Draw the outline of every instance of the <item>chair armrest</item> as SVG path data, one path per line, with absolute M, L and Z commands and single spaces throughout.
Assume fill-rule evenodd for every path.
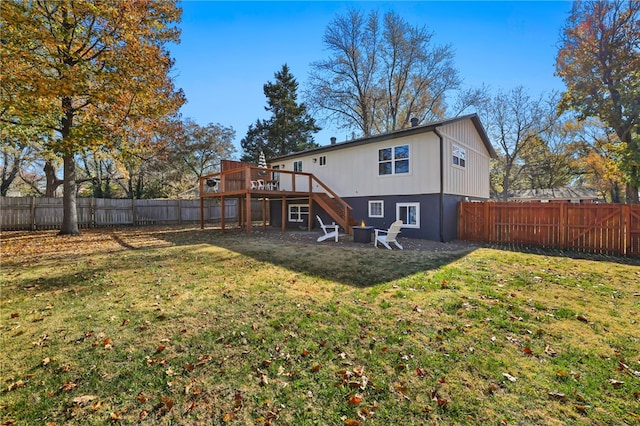
M 376 229 L 374 229 L 375 237 L 376 237 L 380 234 L 387 234 L 388 232 L 388 230 Z

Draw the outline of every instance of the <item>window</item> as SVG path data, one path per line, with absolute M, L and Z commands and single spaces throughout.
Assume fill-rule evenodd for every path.
M 420 226 L 419 217 L 420 219 L 420 203 L 396 203 L 396 219 L 403 220 L 403 227 L 408 228 L 419 228 Z
M 453 164 L 462 167 L 466 167 L 466 149 L 456 145 L 453 145 Z
M 319 159 L 319 165 L 321 166 L 325 166 L 326 164 L 326 156 L 320 156 Z
M 294 167 L 294 172 L 302 172 L 302 160 L 297 160 L 299 161 L 294 161 L 293 165 Z
M 383 218 L 384 216 L 384 201 L 380 200 L 375 200 L 373 201 L 369 201 L 368 204 L 368 212 L 369 212 L 368 216 L 374 218 Z
M 293 204 L 288 206 L 289 222 L 304 222 L 308 220 L 309 210 L 309 206 L 300 204 Z
M 379 149 L 379 175 L 389 175 L 409 173 L 409 145 L 396 146 L 398 147 Z

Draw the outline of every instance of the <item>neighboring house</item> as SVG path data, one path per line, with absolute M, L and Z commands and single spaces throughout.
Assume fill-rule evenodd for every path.
M 271 169 L 311 173 L 351 206 L 350 216 L 355 219 L 354 224 L 364 221 L 366 225 L 378 228 L 388 228 L 394 220 L 401 219 L 404 223 L 401 236 L 449 242 L 457 238 L 458 202 L 464 200 L 488 200 L 490 195 L 489 162 L 496 154 L 477 116 L 473 114 L 374 136 L 337 143 L 269 160 Z M 301 226 L 309 221 L 309 212 L 320 212 L 322 207 L 309 205 L 309 199 L 283 199 L 271 198 L 271 225 L 282 226 L 280 218 L 286 218 L 286 227 Z M 282 211 L 282 203 L 286 203 L 286 215 Z M 286 182 L 279 190 L 287 191 Z M 313 191 L 319 185 L 315 181 Z
M 559 188 L 538 189 L 518 190 L 509 191 L 508 201 L 523 202 L 552 202 L 589 203 L 593 203 L 602 201 L 597 190 L 593 188 L 577 187 L 563 187 Z

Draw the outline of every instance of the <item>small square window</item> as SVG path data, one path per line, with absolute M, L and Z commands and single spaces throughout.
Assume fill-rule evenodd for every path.
M 373 200 L 368 202 L 368 212 L 369 212 L 368 216 L 372 218 L 383 218 L 384 216 L 384 201 L 382 200 Z
M 453 164 L 457 166 L 464 167 L 466 166 L 466 149 L 456 145 L 453 145 L 452 156 L 452 160 Z
M 304 222 L 308 220 L 309 210 L 309 205 L 303 205 L 293 204 L 288 206 L 289 222 Z

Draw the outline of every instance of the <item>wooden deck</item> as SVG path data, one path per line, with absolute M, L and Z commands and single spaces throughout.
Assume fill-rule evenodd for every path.
M 282 231 L 286 230 L 287 216 L 286 202 L 296 199 L 305 200 L 309 203 L 309 218 L 307 226 L 311 231 L 315 217 L 313 210 L 314 202 L 326 212 L 344 229 L 350 234 L 353 221 L 350 216 L 351 207 L 326 185 L 312 174 L 251 166 L 247 166 L 201 177 L 199 184 L 201 206 L 205 198 L 219 198 L 224 212 L 224 203 L 226 198 L 237 198 L 240 203 L 240 222 L 246 229 L 247 233 L 251 233 L 251 201 L 257 199 L 263 200 L 263 213 L 270 208 L 269 204 L 275 202 L 282 203 L 281 214 Z M 204 218 L 201 209 L 201 228 L 204 228 Z M 225 226 L 224 215 L 221 220 L 223 230 Z

